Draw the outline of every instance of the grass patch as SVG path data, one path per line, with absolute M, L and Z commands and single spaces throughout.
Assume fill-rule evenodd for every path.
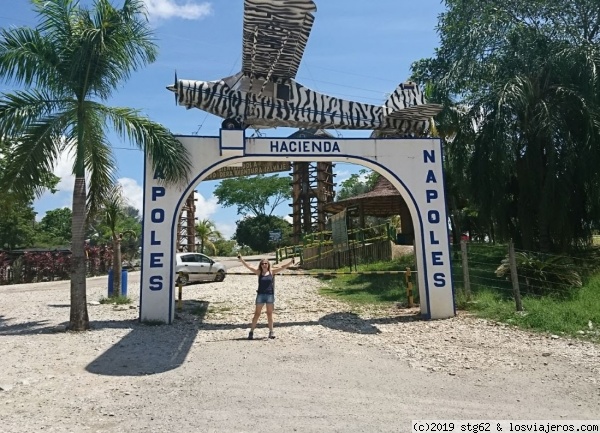
M 392 275 L 345 275 L 318 277 L 324 281 L 328 281 L 326 285 L 319 290 L 322 295 L 338 299 L 357 306 L 372 305 L 386 305 L 406 301 L 406 287 L 404 274 L 394 274 Z M 397 260 L 370 264 L 357 265 L 356 272 L 381 271 L 403 271 L 408 266 L 414 270 L 414 262 L 411 267 L 411 259 L 405 256 Z M 418 290 L 416 282 L 416 275 L 413 274 L 413 297 L 418 303 Z M 316 272 L 326 272 L 329 270 L 312 270 Z M 348 271 L 347 267 L 339 271 Z
M 131 298 L 121 295 L 119 296 L 103 297 L 99 300 L 100 304 L 113 304 L 120 305 L 129 304 L 132 302 Z
M 468 310 L 474 312 L 477 316 L 511 324 L 530 330 L 562 335 L 587 337 L 600 342 L 600 275 L 593 277 L 581 288 L 575 291 L 569 299 L 561 299 L 549 296 L 541 297 L 531 297 L 525 296 L 522 300 L 524 312 L 516 312 L 514 300 L 509 299 L 490 289 L 480 290 L 473 295 L 473 302 L 466 302 L 462 305 Z
M 469 300 L 464 293 L 460 252 L 453 247 L 452 258 L 456 305 L 458 309 L 468 311 L 479 317 L 510 324 L 527 330 L 588 339 L 600 343 L 600 273 L 585 277 L 583 288 L 571 287 L 568 294 L 539 296 L 522 294 L 523 312 L 516 312 L 511 282 L 506 279 L 496 277 L 495 271 L 506 254 L 506 246 L 479 246 L 474 244 L 469 246 L 470 276 L 472 294 Z M 344 301 L 353 307 L 376 306 L 385 306 L 406 301 L 406 285 L 403 273 L 398 275 L 346 275 L 317 277 L 326 284 L 319 290 L 322 295 Z M 414 255 L 407 255 L 393 261 L 358 265 L 356 271 L 403 271 L 407 267 L 415 270 Z M 416 274 L 412 274 L 414 303 L 419 303 L 419 294 Z M 331 270 L 315 270 L 313 272 L 327 272 Z M 347 267 L 340 271 L 348 271 Z
M 158 320 L 145 320 L 141 322 L 143 325 L 150 326 L 161 326 L 166 324 L 165 322 Z
M 195 315 L 200 317 L 204 317 L 206 314 L 209 308 L 209 302 L 205 301 L 195 301 L 189 311 L 190 314 Z
M 209 307 L 207 312 L 211 314 L 216 313 L 222 313 L 229 312 L 233 310 L 231 306 L 212 306 L 210 307 Z

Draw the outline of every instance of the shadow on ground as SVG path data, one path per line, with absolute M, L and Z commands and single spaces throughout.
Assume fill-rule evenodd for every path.
M 319 325 L 329 329 L 333 329 L 345 332 L 361 334 L 377 334 L 382 333 L 376 325 L 383 324 L 403 323 L 423 320 L 422 319 L 420 312 L 413 313 L 413 312 L 388 317 L 365 319 L 361 318 L 358 314 L 351 312 L 338 312 L 325 315 L 317 320 L 311 321 L 281 322 L 276 320 L 275 325 L 278 328 L 305 326 L 314 326 Z M 214 323 L 206 322 L 202 319 L 195 319 L 194 322 L 196 323 L 199 330 L 208 331 L 228 330 L 237 329 L 245 329 L 249 328 L 249 323 Z M 181 319 L 186 320 L 190 320 L 190 316 L 186 314 L 185 309 L 177 316 Z M 263 323 L 259 323 L 258 329 L 267 326 Z
M 57 332 L 54 330 L 57 326 L 49 326 L 47 320 L 34 321 L 10 323 L 13 319 L 4 316 L 0 316 L 0 335 L 30 335 L 44 333 Z
M 172 325 L 153 323 L 143 323 L 128 321 L 132 331 L 86 366 L 86 370 L 91 373 L 110 376 L 137 376 L 161 373 L 177 368 L 183 364 L 195 339 L 199 329 L 183 321 L 176 320 Z M 208 308 L 208 302 L 200 301 L 186 301 L 184 309 L 190 313 L 196 315 L 199 320 L 203 320 Z M 95 322 L 92 327 L 110 327 L 116 324 L 112 322 Z

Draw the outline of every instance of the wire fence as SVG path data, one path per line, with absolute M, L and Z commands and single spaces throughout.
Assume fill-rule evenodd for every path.
M 452 245 L 452 262 L 455 291 L 469 300 L 474 292 L 491 289 L 499 293 L 504 297 L 514 299 L 516 311 L 522 311 L 521 296 L 569 298 L 583 285 L 584 278 L 600 268 L 600 251 L 596 248 L 582 251 L 576 256 L 556 255 L 524 250 L 515 249 L 513 244 L 503 245 L 479 244 L 462 241 L 459 245 Z

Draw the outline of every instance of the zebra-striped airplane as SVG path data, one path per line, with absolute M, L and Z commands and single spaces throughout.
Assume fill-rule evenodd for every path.
M 313 0 L 245 0 L 243 30 L 243 64 L 240 72 L 232 76 L 214 81 L 178 80 L 167 88 L 175 93 L 178 104 L 191 108 L 197 108 L 223 118 L 222 128 L 227 129 L 237 129 L 249 127 L 256 129 L 277 127 L 355 129 L 376 130 L 383 135 L 422 135 L 427 133 L 430 119 L 442 109 L 439 104 L 427 104 L 417 84 L 411 82 L 400 84 L 383 106 L 344 100 L 319 93 L 303 86 L 294 80 L 312 28 L 316 6 Z

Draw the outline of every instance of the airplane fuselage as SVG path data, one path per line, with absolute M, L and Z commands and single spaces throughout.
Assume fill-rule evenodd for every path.
M 178 80 L 176 85 L 168 88 L 177 94 L 178 103 L 189 108 L 197 108 L 226 119 L 233 119 L 241 126 L 259 128 L 283 127 L 310 128 L 316 125 L 324 129 L 391 130 L 398 132 L 412 133 L 427 130 L 429 122 L 425 120 L 403 120 L 386 117 L 392 111 L 387 107 L 345 100 L 319 93 L 303 86 L 291 79 L 276 83 L 272 82 L 258 82 L 253 89 L 251 84 L 239 85 L 246 77 L 237 77 L 235 81 L 232 77 L 217 81 Z M 237 85 L 231 86 L 225 81 L 233 82 Z

